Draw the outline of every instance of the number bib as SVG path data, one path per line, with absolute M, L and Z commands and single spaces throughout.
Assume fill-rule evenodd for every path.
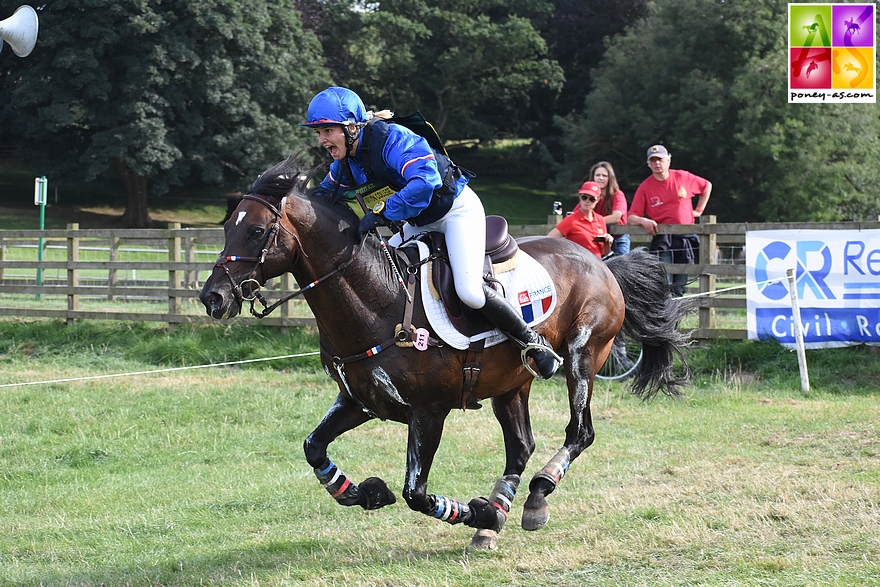
M 372 180 L 360 185 L 345 191 L 344 196 L 346 202 L 361 219 L 365 213 L 359 201 L 358 196 L 362 199 L 367 210 L 372 210 L 377 203 L 382 202 L 397 192 L 388 185 L 376 180 Z

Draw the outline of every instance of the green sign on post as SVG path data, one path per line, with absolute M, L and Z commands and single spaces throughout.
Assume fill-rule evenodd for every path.
M 47 195 L 47 178 L 43 176 L 39 178 L 35 178 L 35 189 L 34 204 L 40 206 L 40 223 L 39 227 L 40 231 L 45 230 L 45 210 Z M 39 237 L 38 256 L 38 261 L 41 263 L 43 259 L 43 237 Z M 42 267 L 37 267 L 37 285 L 42 287 Z M 38 302 L 41 298 L 40 294 L 36 294 Z

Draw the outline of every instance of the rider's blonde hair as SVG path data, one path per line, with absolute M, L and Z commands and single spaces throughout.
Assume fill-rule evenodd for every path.
M 374 118 L 374 117 L 379 118 L 385 120 L 392 118 L 395 114 L 391 111 L 386 109 L 377 112 L 371 111 L 367 111 L 367 116 L 368 120 Z

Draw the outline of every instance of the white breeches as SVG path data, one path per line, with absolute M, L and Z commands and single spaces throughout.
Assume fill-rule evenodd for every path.
M 485 213 L 480 199 L 469 186 L 465 186 L 446 215 L 434 223 L 419 227 L 405 224 L 403 230 L 405 239 L 409 239 L 412 235 L 429 231 L 436 231 L 444 234 L 455 285 L 456 292 L 463 303 L 474 309 L 481 309 L 485 304 L 485 295 L 482 288 L 482 277 L 485 254 L 486 230 Z M 398 246 L 401 241 L 398 233 L 390 241 L 391 246 Z

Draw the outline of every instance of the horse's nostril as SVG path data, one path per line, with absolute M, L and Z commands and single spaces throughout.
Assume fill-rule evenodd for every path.
M 203 295 L 202 301 L 206 308 L 206 314 L 215 318 L 219 318 L 222 314 L 223 299 L 222 295 L 216 292 L 212 292 L 204 297 Z

